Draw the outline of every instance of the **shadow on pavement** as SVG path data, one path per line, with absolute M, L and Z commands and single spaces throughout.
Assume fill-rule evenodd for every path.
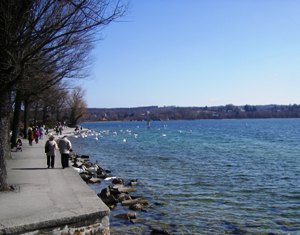
M 46 167 L 44 168 L 10 168 L 13 170 L 48 170 L 48 168 Z

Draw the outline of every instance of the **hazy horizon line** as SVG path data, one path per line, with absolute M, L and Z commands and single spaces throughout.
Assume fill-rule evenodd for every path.
M 230 104 L 218 105 L 214 105 L 208 106 L 210 105 L 198 106 L 192 106 L 194 105 L 188 106 L 169 105 L 164 105 L 162 106 L 158 105 L 154 105 L 136 106 L 131 106 L 124 107 L 126 106 L 112 107 L 88 107 L 88 109 L 125 109 L 136 108 L 155 107 L 162 108 L 167 107 L 186 108 L 195 108 L 214 107 L 220 107 L 224 106 L 231 105 L 238 107 L 249 105 L 250 106 L 285 106 L 300 105 L 296 103 L 290 104 L 281 104 L 271 103 L 269 104 L 244 104 L 240 105 Z

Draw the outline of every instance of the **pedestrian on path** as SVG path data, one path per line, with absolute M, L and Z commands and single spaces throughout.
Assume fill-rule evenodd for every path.
M 69 157 L 70 153 L 72 150 L 72 146 L 70 140 L 68 140 L 67 136 L 64 136 L 63 138 L 59 140 L 58 144 L 59 150 L 61 154 L 61 160 L 62 168 L 69 167 Z
M 54 136 L 51 135 L 47 141 L 45 145 L 45 152 L 47 156 L 47 166 L 49 169 L 51 165 L 51 168 L 54 168 L 55 160 L 56 153 L 55 152 L 58 148 L 58 146 L 55 140 L 54 141 Z
M 34 130 L 34 138 L 37 145 L 38 143 L 38 142 L 40 134 L 38 127 L 35 127 Z
M 28 129 L 27 135 L 29 136 L 27 136 L 29 141 L 29 145 L 32 146 L 32 144 L 34 137 L 33 129 L 30 127 Z
M 42 140 L 43 140 L 44 132 L 44 127 L 42 126 L 40 126 L 39 130 L 40 136 L 38 137 Z

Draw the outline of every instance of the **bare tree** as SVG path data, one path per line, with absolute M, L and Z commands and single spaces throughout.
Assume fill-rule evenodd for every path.
M 30 76 L 36 70 L 41 78 L 38 83 L 40 89 L 46 89 L 56 84 L 64 78 L 79 76 L 78 72 L 82 62 L 87 56 L 92 44 L 95 39 L 95 32 L 99 30 L 124 14 L 126 7 L 121 0 L 63 0 L 59 1 L 55 0 L 1 0 L 0 3 L 0 190 L 4 190 L 9 188 L 5 163 L 5 157 L 10 157 L 9 138 L 9 121 L 11 106 L 11 97 L 12 91 L 23 89 L 26 83 L 30 84 L 35 83 L 36 76 Z
M 69 110 L 69 125 L 72 126 L 76 126 L 80 120 L 81 119 L 87 114 L 87 105 L 84 99 L 85 92 L 84 91 L 81 87 L 75 87 L 75 88 L 70 94 L 67 102 Z

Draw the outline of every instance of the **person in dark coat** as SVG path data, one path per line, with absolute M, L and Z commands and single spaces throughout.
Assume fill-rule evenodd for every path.
M 34 135 L 33 131 L 31 127 L 28 128 L 27 136 L 29 137 L 27 137 L 29 141 L 29 145 L 32 146 L 33 138 L 34 140 Z
M 55 140 L 54 141 L 54 136 L 51 135 L 45 145 L 45 152 L 47 156 L 47 166 L 49 169 L 51 165 L 51 168 L 54 168 L 55 160 L 56 153 L 55 152 L 58 148 L 58 146 Z
M 69 157 L 71 150 L 72 152 L 72 147 L 71 143 L 68 139 L 67 136 L 64 136 L 63 138 L 59 140 L 58 144 L 59 150 L 61 154 L 61 160 L 62 168 L 69 167 Z
M 34 129 L 34 138 L 37 145 L 38 143 L 38 142 L 40 134 L 39 130 L 36 126 Z

